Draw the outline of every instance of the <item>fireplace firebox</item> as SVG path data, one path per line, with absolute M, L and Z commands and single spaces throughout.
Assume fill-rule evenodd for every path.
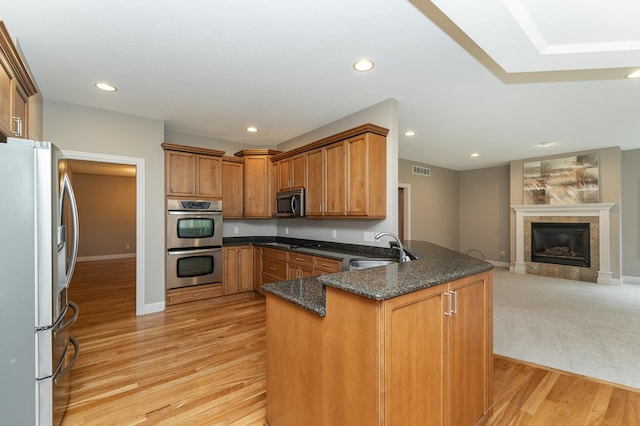
M 531 261 L 556 264 L 586 267 L 590 267 L 590 223 L 559 223 L 531 222 Z

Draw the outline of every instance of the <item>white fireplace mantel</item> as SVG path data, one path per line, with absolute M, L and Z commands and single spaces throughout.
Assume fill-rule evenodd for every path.
M 600 263 L 598 267 L 598 275 L 597 282 L 600 284 L 613 284 L 612 278 L 610 252 L 610 211 L 616 203 L 592 203 L 590 204 L 560 205 L 516 205 L 510 207 L 516 212 L 516 241 L 515 245 L 516 253 L 516 258 L 514 266 L 514 272 L 519 273 L 526 273 L 526 266 L 524 256 L 524 218 L 527 216 L 595 216 L 599 217 L 599 243 Z

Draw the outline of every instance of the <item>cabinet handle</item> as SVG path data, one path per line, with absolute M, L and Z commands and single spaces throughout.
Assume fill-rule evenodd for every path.
M 12 119 L 14 121 L 16 130 L 11 132 L 13 133 L 13 134 L 17 136 L 22 136 L 23 130 L 22 120 L 21 117 L 13 116 Z
M 276 269 L 277 268 L 271 267 L 269 267 L 269 270 L 275 271 Z
M 453 308 L 452 312 L 453 314 L 457 314 L 458 312 L 458 302 L 457 291 L 451 291 L 451 293 L 453 300 Z
M 452 294 L 449 292 L 445 292 L 444 294 L 447 298 L 447 303 L 448 307 L 445 310 L 444 315 L 451 316 L 452 314 Z

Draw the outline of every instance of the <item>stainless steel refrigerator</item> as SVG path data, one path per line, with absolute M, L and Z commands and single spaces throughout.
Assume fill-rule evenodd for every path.
M 64 156 L 56 146 L 50 143 L 8 138 L 7 143 L 0 143 L 0 423 L 10 425 L 59 425 L 67 407 L 70 385 L 70 371 L 79 354 L 79 345 L 68 331 L 79 315 L 77 306 L 68 299 L 68 290 L 77 257 L 78 237 L 78 219 L 77 210 Z

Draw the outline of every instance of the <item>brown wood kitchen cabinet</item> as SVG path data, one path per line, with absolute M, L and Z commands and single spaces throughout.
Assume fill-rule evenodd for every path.
M 175 196 L 187 196 L 203 198 L 222 198 L 222 159 L 223 151 L 214 150 L 164 143 L 161 145 L 165 151 L 165 185 L 166 195 Z
M 430 425 L 467 425 L 482 424 L 489 416 L 493 401 L 492 376 L 492 272 L 484 272 L 385 300 L 374 300 L 326 286 L 326 316 L 320 316 L 272 294 L 267 293 L 267 420 L 270 424 L 293 425 L 303 424 Z M 282 343 L 296 340 L 295 348 Z
M 273 213 L 275 200 L 272 199 L 272 193 L 271 189 L 272 181 L 272 170 L 273 166 L 270 159 L 272 155 L 280 153 L 280 151 L 266 149 L 241 150 L 233 155 L 244 159 L 243 186 L 243 216 L 247 218 L 271 218 Z
M 283 191 L 293 189 L 305 188 L 305 175 L 306 163 L 304 154 L 299 154 L 292 157 L 274 162 L 275 169 L 274 179 L 276 179 L 277 185 L 277 191 Z
M 234 294 L 253 290 L 253 247 L 249 245 L 244 246 L 239 246 L 223 247 L 223 279 L 222 286 L 224 295 Z
M 35 85 L 6 28 L 4 23 L 0 20 L 0 132 L 4 138 L 9 137 L 27 138 L 29 126 L 29 98 L 37 93 Z
M 233 157 L 223 157 L 222 166 L 222 194 L 223 204 L 222 206 L 224 218 L 239 218 L 243 217 L 243 179 L 244 165 L 241 158 Z
M 374 133 L 363 133 L 308 152 L 306 157 L 307 189 L 306 195 L 307 203 L 306 215 L 310 217 L 345 217 L 382 218 L 386 217 L 386 136 Z

